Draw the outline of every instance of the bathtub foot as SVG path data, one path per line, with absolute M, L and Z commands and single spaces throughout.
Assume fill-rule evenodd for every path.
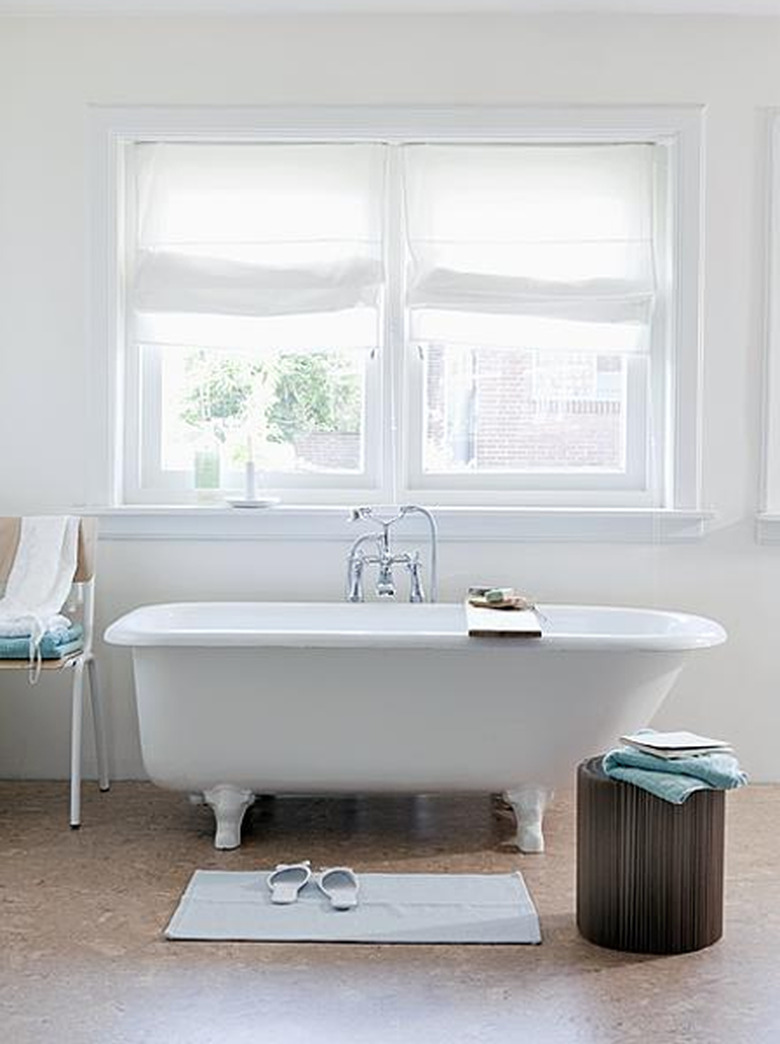
M 256 800 L 252 791 L 227 784 L 219 784 L 203 792 L 204 800 L 214 811 L 216 822 L 216 831 L 214 845 L 217 849 L 231 849 L 239 847 L 241 842 L 241 825 L 245 811 Z
M 535 784 L 526 784 L 519 787 L 506 791 L 502 796 L 511 807 L 515 815 L 517 826 L 516 835 L 512 842 L 523 853 L 540 853 L 544 851 L 544 841 L 542 826 L 544 811 L 553 794 L 550 788 Z

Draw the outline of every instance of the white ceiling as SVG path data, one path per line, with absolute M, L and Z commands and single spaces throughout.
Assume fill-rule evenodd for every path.
M 0 15 L 28 15 L 207 14 L 252 14 L 421 13 L 466 13 L 513 12 L 520 13 L 593 12 L 701 14 L 780 15 L 780 0 L 0 0 Z

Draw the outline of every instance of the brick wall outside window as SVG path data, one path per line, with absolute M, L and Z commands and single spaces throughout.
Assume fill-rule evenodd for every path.
M 614 391 L 614 381 L 601 381 L 596 357 L 570 354 L 542 361 L 543 379 L 539 379 L 540 364 L 531 351 L 481 351 L 462 353 L 455 365 L 447 353 L 453 350 L 435 346 L 428 349 L 426 381 L 428 428 L 428 467 L 432 470 L 545 470 L 587 468 L 620 469 L 623 465 L 624 443 L 624 404 Z M 540 390 L 554 391 L 556 398 L 538 398 Z M 606 374 L 614 374 L 613 359 L 607 357 Z M 471 365 L 464 375 L 464 355 Z

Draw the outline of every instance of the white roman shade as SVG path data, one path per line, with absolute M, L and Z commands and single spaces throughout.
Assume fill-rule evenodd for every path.
M 479 346 L 636 352 L 646 350 L 656 282 L 653 249 L 653 145 L 454 145 L 409 145 L 404 148 L 404 188 L 407 228 L 407 301 L 412 341 Z
M 136 247 L 132 263 L 132 300 L 136 339 L 142 343 L 199 347 L 266 349 L 371 348 L 377 347 L 378 311 L 384 280 L 382 249 L 383 152 L 380 146 L 357 144 L 218 144 L 162 143 L 136 145 Z

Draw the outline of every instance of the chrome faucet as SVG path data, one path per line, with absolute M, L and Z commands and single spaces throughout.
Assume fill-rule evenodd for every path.
M 374 508 L 366 506 L 353 509 L 350 516 L 351 521 L 367 521 L 379 527 L 379 533 L 364 533 L 354 541 L 348 554 L 346 596 L 348 602 L 364 602 L 363 575 L 366 565 L 377 565 L 376 595 L 382 599 L 396 598 L 394 567 L 401 564 L 409 574 L 409 602 L 420 603 L 426 600 L 422 577 L 423 570 L 420 551 L 393 553 L 390 538 L 390 528 L 410 514 L 421 514 L 428 522 L 430 537 L 430 574 L 428 600 L 434 603 L 437 599 L 437 530 L 434 518 L 428 510 L 416 505 L 404 505 L 397 509 L 396 513 L 386 517 L 376 514 Z M 373 552 L 367 552 L 364 547 L 368 544 L 374 544 Z

